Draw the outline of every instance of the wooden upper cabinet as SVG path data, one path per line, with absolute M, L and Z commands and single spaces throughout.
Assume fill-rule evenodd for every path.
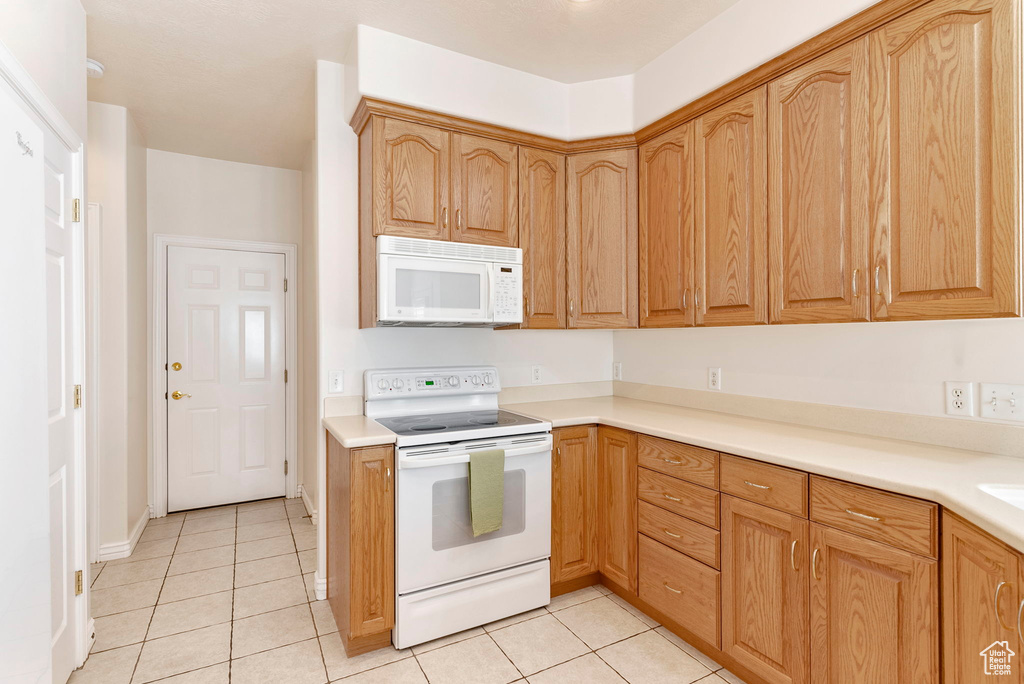
M 567 166 L 567 271 L 568 323 L 570 328 L 628 328 L 637 326 L 637 149 L 619 149 L 586 153 L 569 156 Z
M 761 86 L 695 119 L 696 283 L 696 325 L 738 325 L 768 323 L 766 196 L 766 87 Z
M 1020 64 L 1014 0 L 936 0 L 891 22 L 871 34 L 872 198 L 877 207 L 873 223 L 874 269 L 874 319 L 920 319 L 1020 315 L 1020 228 L 1017 214 L 1020 182 L 1017 141 L 1020 107 L 1016 76 Z
M 808 677 L 808 558 L 808 521 L 727 495 L 722 500 L 722 650 L 772 684 L 798 684 L 811 681 Z
M 518 201 L 518 147 L 513 144 L 462 134 L 452 134 L 451 222 L 452 239 L 459 242 L 514 247 L 519 244 Z
M 440 240 L 449 240 L 449 198 L 451 135 L 448 131 L 420 124 L 374 116 L 373 123 L 373 235 L 387 235 Z
M 816 684 L 939 684 L 939 597 L 938 562 L 811 522 L 810 598 L 811 680 Z
M 1018 684 L 1024 680 L 1020 663 L 1021 651 L 1016 649 L 1017 657 L 1012 660 L 1012 676 L 992 676 L 985 673 L 982 652 L 995 642 L 1007 641 L 1012 647 L 1017 643 L 1016 626 L 1018 603 L 1024 593 L 1020 591 L 1018 573 L 1022 571 L 1017 554 L 1002 543 L 949 512 L 943 514 L 943 624 L 945 682 L 960 684 L 979 684 L 996 681 Z
M 524 147 L 519 149 L 519 193 L 520 209 L 519 244 L 523 251 L 524 328 L 566 328 L 566 287 L 565 156 L 557 153 Z
M 768 209 L 770 320 L 775 323 L 864 321 L 869 319 L 869 288 L 868 133 L 869 124 L 868 75 L 868 39 L 864 38 L 839 48 L 771 82 L 768 87 Z
M 597 531 L 598 489 L 597 466 L 597 427 L 560 427 L 553 431 L 552 486 L 552 511 L 551 578 L 553 583 L 574 579 L 598 572 Z
M 694 249 L 693 154 L 693 123 L 688 123 L 643 144 L 639 152 L 640 213 L 639 218 L 639 301 L 640 327 L 679 327 L 693 325 Z
M 637 433 L 602 426 L 598 428 L 598 450 L 599 570 L 603 575 L 623 588 L 636 593 L 637 585 Z

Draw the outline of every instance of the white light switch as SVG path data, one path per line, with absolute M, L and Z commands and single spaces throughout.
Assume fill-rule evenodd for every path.
M 981 417 L 986 418 L 1024 422 L 1024 385 L 1018 385 L 987 383 L 982 383 L 980 393 Z
M 329 371 L 328 388 L 328 393 L 335 394 L 344 392 L 344 371 Z

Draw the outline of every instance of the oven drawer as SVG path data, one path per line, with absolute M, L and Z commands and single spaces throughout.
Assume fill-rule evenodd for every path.
M 713 489 L 718 489 L 718 480 L 719 456 L 718 452 L 641 434 L 638 440 L 638 465 Z
M 716 569 L 720 569 L 719 542 L 720 533 L 716 530 L 665 510 L 644 501 L 638 501 L 638 528 L 640 532 L 676 550 L 686 554 Z
M 638 468 L 638 498 L 718 530 L 719 524 L 719 492 L 712 490 L 643 468 Z
M 677 623 L 716 648 L 720 647 L 720 572 L 640 534 L 639 539 L 639 595 L 642 600 L 659 610 Z

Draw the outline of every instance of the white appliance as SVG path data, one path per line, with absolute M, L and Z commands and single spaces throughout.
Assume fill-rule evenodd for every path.
M 522 323 L 522 249 L 387 236 L 378 236 L 377 241 L 377 266 L 378 326 L 455 326 L 492 327 Z
M 545 605 L 550 602 L 551 424 L 498 408 L 499 379 L 495 367 L 450 367 L 366 371 L 365 378 L 365 414 L 396 433 L 396 625 L 391 639 L 399 650 Z M 468 479 L 470 455 L 476 450 L 505 449 L 503 525 L 500 530 L 473 538 Z

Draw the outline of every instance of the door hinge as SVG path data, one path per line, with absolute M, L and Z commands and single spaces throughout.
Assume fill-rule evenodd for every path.
M 83 585 L 83 571 L 79 570 L 75 572 L 75 595 L 77 596 L 82 594 L 84 590 Z
M 284 292 L 287 292 L 288 290 L 288 280 L 286 277 L 284 280 Z
M 72 202 L 72 222 L 81 222 L 81 200 L 76 198 Z
M 284 372 L 284 382 L 287 383 L 288 381 L 288 372 L 287 368 Z
M 288 473 L 288 460 L 285 460 L 284 463 L 284 474 L 287 475 Z
M 81 408 L 82 404 L 82 387 L 79 383 L 74 386 L 74 408 L 76 409 Z

